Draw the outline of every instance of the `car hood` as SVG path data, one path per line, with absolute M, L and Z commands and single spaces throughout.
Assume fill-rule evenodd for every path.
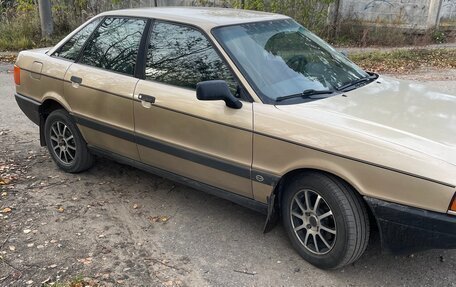
M 328 123 L 333 127 L 359 133 L 416 151 L 423 153 L 456 166 L 456 96 L 433 91 L 424 85 L 412 82 L 393 79 L 386 77 L 381 77 L 376 81 L 358 89 L 325 99 L 312 102 L 294 105 L 278 105 L 277 108 L 285 112 L 306 117 L 305 114 L 312 114 L 316 121 Z

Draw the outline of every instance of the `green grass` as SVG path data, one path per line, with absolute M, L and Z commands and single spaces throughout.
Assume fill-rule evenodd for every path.
M 49 46 L 57 43 L 66 33 L 66 31 L 59 32 L 50 39 L 42 39 L 39 18 L 33 13 L 28 14 L 19 14 L 14 18 L 7 21 L 4 18 L 0 23 L 0 51 L 20 51 L 26 49 Z
M 66 282 L 54 282 L 53 285 L 48 284 L 44 284 L 43 287 L 83 287 L 87 286 L 94 287 L 100 287 L 100 285 L 96 283 L 92 282 L 85 282 L 82 276 L 78 276 Z

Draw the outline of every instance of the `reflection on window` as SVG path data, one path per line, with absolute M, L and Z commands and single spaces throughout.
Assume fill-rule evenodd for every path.
M 299 94 L 308 89 L 323 90 L 328 89 L 333 90 L 355 80 L 369 76 L 365 72 L 322 40 L 292 20 L 287 19 L 243 24 L 217 28 L 213 31 L 214 35 L 236 62 L 238 66 L 258 93 L 274 101 L 277 97 Z
M 152 33 L 147 57 L 146 70 L 146 79 L 153 80 L 177 86 L 190 88 L 194 89 L 198 82 L 209 80 L 226 80 L 233 93 L 236 89 L 236 83 L 228 69 L 220 58 L 216 51 L 212 48 L 211 44 L 202 33 L 195 29 L 184 26 L 158 22 L 154 26 Z
M 101 20 L 100 18 L 94 20 L 88 24 L 78 32 L 57 50 L 53 55 L 59 57 L 67 59 L 74 61 L 79 54 L 85 42 L 89 37 L 93 31 L 97 26 Z
M 137 55 L 141 38 L 147 21 L 143 19 L 121 18 L 107 18 L 100 26 L 87 46 L 83 53 L 81 63 L 114 71 L 131 75 L 135 74 L 134 73 Z

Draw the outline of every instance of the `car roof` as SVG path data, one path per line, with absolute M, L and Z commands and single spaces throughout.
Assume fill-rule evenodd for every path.
M 157 8 L 144 8 L 117 10 L 101 13 L 100 16 L 114 15 L 119 16 L 144 17 L 165 20 L 195 25 L 207 30 L 209 30 L 216 26 L 220 26 L 244 23 L 283 19 L 287 19 L 288 17 L 283 15 L 271 13 L 256 11 L 237 9 L 224 8 L 202 7 L 161 7 Z

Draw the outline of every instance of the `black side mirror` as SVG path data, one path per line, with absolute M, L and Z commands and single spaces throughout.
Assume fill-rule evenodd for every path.
M 240 109 L 242 107 L 242 103 L 240 100 L 233 96 L 226 82 L 222 80 L 211 80 L 209 81 L 205 81 L 201 82 L 196 85 L 196 94 L 198 99 L 204 101 L 217 100 L 221 100 L 225 101 L 226 106 L 236 109 Z

